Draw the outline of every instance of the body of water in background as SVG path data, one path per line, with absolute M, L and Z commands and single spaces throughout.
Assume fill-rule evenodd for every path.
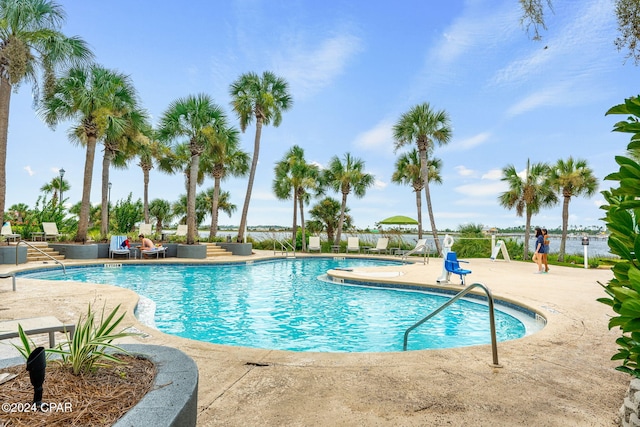
M 408 234 L 386 233 L 363 233 L 359 234 L 348 233 L 342 234 L 342 240 L 346 242 L 347 238 L 356 236 L 359 237 L 361 246 L 367 245 L 375 247 L 378 237 L 390 237 L 389 248 L 395 248 L 399 247 L 400 239 L 407 245 L 415 245 L 418 239 L 418 234 Z M 608 239 L 603 236 L 589 236 L 589 244 L 587 248 L 588 257 L 609 256 L 614 256 L 609 252 Z M 291 239 L 291 232 L 273 232 L 251 231 L 246 234 L 257 241 L 261 241 L 271 239 L 282 240 Z M 582 236 L 574 235 L 576 236 L 568 236 L 564 253 L 574 255 L 584 255 L 584 247 L 582 244 Z M 557 235 L 550 235 L 550 253 L 558 253 L 560 246 L 561 236 Z M 496 240 L 503 240 L 514 239 L 520 242 L 524 241 L 524 235 L 512 234 L 507 235 L 496 235 Z M 234 239 L 237 234 L 235 231 L 231 232 L 219 231 L 218 237 L 230 236 Z M 433 249 L 435 248 L 433 237 L 429 233 L 424 233 L 424 237 Z M 535 236 L 532 232 L 530 239 L 529 246 L 531 253 L 535 248 Z M 441 243 L 447 233 L 440 233 L 439 238 Z M 208 232 L 201 232 L 200 235 L 204 238 L 208 238 Z M 321 240 L 326 241 L 326 233 L 321 233 Z M 455 242 L 459 239 L 456 235 L 452 235 Z

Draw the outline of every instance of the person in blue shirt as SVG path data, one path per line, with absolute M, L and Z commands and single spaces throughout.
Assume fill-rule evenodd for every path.
M 550 242 L 547 230 L 546 228 L 542 228 L 541 230 L 543 237 L 543 244 L 542 265 L 543 263 L 545 268 L 543 272 L 548 273 L 549 269 L 548 260 L 549 248 Z
M 542 265 L 542 259 L 544 251 L 544 237 L 542 233 L 541 228 L 537 227 L 535 228 L 536 236 L 535 250 L 532 258 L 536 263 L 538 267 L 538 271 L 535 273 L 539 274 L 544 273 Z

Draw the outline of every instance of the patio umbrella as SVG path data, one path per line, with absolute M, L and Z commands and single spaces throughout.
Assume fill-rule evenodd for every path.
M 412 218 L 405 216 L 400 215 L 396 215 L 385 219 L 379 222 L 378 224 L 391 225 L 417 225 L 418 221 Z M 398 249 L 400 249 L 401 242 L 402 238 L 401 239 L 400 234 L 398 231 Z

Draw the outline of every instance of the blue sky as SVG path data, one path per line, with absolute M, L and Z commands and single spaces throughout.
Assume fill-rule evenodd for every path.
M 613 156 L 624 153 L 629 136 L 610 132 L 618 116 L 603 116 L 607 109 L 638 93 L 637 84 L 640 69 L 615 49 L 616 23 L 611 0 L 555 0 L 542 41 L 531 41 L 519 25 L 520 12 L 517 0 L 479 0 L 432 2 L 401 0 L 396 2 L 328 1 L 323 2 L 258 0 L 218 2 L 202 1 L 185 2 L 112 0 L 107 2 L 73 0 L 60 2 L 68 15 L 63 32 L 86 39 L 101 65 L 130 75 L 144 105 L 156 123 L 172 100 L 194 94 L 207 93 L 226 110 L 231 123 L 239 124 L 230 107 L 229 85 L 244 72 L 270 70 L 289 81 L 293 104 L 278 128 L 268 126 L 263 129 L 259 164 L 247 224 L 291 225 L 292 201 L 277 201 L 271 190 L 274 165 L 295 144 L 304 148 L 307 160 L 325 166 L 332 156 L 349 153 L 365 161 L 365 170 L 375 176 L 375 184 L 361 200 L 350 194 L 348 204 L 357 227 L 373 227 L 377 221 L 398 213 L 416 218 L 415 197 L 410 187 L 391 183 L 395 159 L 391 129 L 401 114 L 422 101 L 450 113 L 453 136 L 448 146 L 436 147 L 434 155 L 443 160 L 443 184 L 430 186 L 437 228 L 455 228 L 466 223 L 497 227 L 524 225 L 524 219 L 498 205 L 497 196 L 507 188 L 500 180 L 502 168 L 511 163 L 523 171 L 527 162 L 552 162 L 572 156 L 586 160 L 601 182 L 601 190 L 610 186 L 601 179 L 616 168 Z M 51 129 L 40 120 L 32 108 L 31 88 L 25 85 L 12 97 L 7 168 L 7 206 L 21 202 L 34 206 L 41 187 L 64 169 L 72 190 L 65 194 L 73 204 L 81 199 L 84 150 L 67 139 L 68 122 Z M 112 203 L 132 193 L 135 200 L 143 195 L 142 171 L 133 161 L 127 170 L 111 170 Z M 569 226 L 600 225 L 602 195 L 571 199 Z M 172 202 L 185 193 L 182 175 L 167 175 L 153 169 L 150 178 L 150 199 L 162 198 Z M 238 208 L 232 217 L 221 214 L 220 225 L 239 225 L 247 180 L 231 178 L 221 184 Z M 561 225 L 561 204 L 536 214 L 531 223 L 552 228 Z M 101 148 L 96 157 L 91 197 L 93 204 L 100 201 Z M 243 148 L 251 154 L 255 128 L 251 126 L 241 137 Z M 198 191 L 214 185 L 210 179 Z M 422 217 L 428 223 L 426 204 Z

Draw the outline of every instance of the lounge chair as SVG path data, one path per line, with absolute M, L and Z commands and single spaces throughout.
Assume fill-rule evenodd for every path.
M 111 236 L 109 251 L 109 257 L 114 259 L 114 255 L 126 255 L 130 259 L 130 250 L 127 246 L 123 246 L 123 242 L 127 241 L 127 236 Z
M 388 253 L 388 248 L 389 238 L 383 237 L 382 238 L 378 238 L 377 243 L 375 248 L 368 249 L 370 253 L 380 253 L 385 252 L 383 253 Z
M 463 287 L 466 285 L 465 280 L 465 275 L 472 273 L 472 270 L 461 269 L 459 262 L 469 263 L 466 261 L 458 260 L 456 252 L 448 252 L 445 261 L 445 269 L 447 272 L 447 276 L 450 276 L 450 274 L 457 274 L 460 276 Z M 449 277 L 447 277 L 448 282 Z
M 348 240 L 346 250 L 347 253 L 351 251 L 356 251 L 360 254 L 359 238 L 357 237 L 349 237 Z
M 20 236 L 22 235 L 13 233 L 12 230 L 11 225 L 9 221 L 8 221 L 6 222 L 5 222 L 1 229 L 0 234 L 2 236 L 7 240 L 18 240 L 22 237 Z
M 167 248 L 162 246 L 160 246 L 152 249 L 146 250 L 140 250 L 141 254 L 141 258 L 142 257 L 146 255 L 149 257 L 154 256 L 157 258 L 159 258 L 161 254 L 163 258 L 166 258 L 166 252 Z
M 150 224 L 142 223 L 141 225 L 140 223 L 138 235 L 142 234 L 147 237 L 150 237 L 152 234 L 152 225 Z
M 397 255 L 401 255 L 404 261 L 410 256 L 416 254 L 420 255 L 424 255 L 424 257 L 428 264 L 428 260 L 427 256 L 430 252 L 430 248 L 427 243 L 427 239 L 419 239 L 413 249 L 406 251 L 398 251 Z
M 54 239 L 54 240 L 58 239 L 61 235 L 58 231 L 58 229 L 56 223 L 52 222 L 44 222 L 42 223 L 43 231 L 43 237 L 45 241 L 49 239 Z
M 176 231 L 175 236 L 186 236 L 187 234 L 188 228 L 186 224 L 179 224 Z
M 307 248 L 309 252 L 314 251 L 322 252 L 321 251 L 320 236 L 310 236 L 309 239 L 309 244 Z

